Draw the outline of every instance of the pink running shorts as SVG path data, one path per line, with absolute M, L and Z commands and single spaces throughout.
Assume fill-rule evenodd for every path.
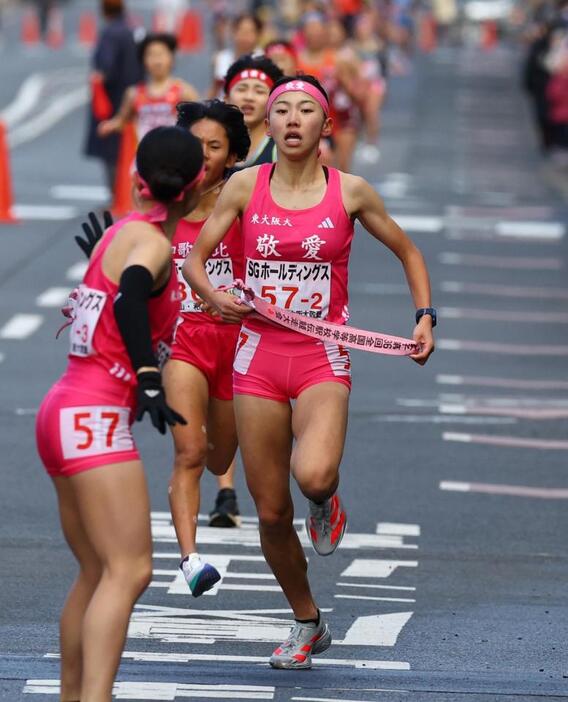
M 65 373 L 52 387 L 41 404 L 36 421 L 36 438 L 39 454 L 48 474 L 53 477 L 69 476 L 105 465 L 136 460 L 140 458 L 131 433 L 135 404 L 134 387 L 112 378 L 106 372 L 83 363 L 81 368 L 74 368 L 72 364 Z
M 208 381 L 210 396 L 215 399 L 229 401 L 233 400 L 233 362 L 236 345 L 240 329 L 239 325 L 208 322 L 202 319 L 195 322 L 184 318 L 177 328 L 170 358 L 188 363 L 201 371 Z
M 311 386 L 325 382 L 339 382 L 351 390 L 351 364 L 349 351 L 333 342 L 325 342 L 307 337 L 292 331 L 257 322 L 241 328 L 233 368 L 233 388 L 235 394 L 246 394 L 282 402 L 297 398 L 302 392 Z

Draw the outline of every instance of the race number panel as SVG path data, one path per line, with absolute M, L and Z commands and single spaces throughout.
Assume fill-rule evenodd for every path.
M 331 263 L 308 262 L 264 261 L 247 259 L 246 270 L 246 283 L 253 289 L 255 293 L 270 304 L 314 318 L 326 318 L 329 309 L 331 282 Z
M 218 288 L 222 286 L 231 286 L 234 280 L 233 266 L 231 258 L 210 258 L 205 265 L 205 269 L 211 284 L 214 288 Z M 185 259 L 175 259 L 177 273 L 181 297 L 181 308 L 183 313 L 200 313 L 203 311 L 196 306 L 199 301 L 199 297 L 191 288 L 183 276 L 182 269 Z
M 86 357 L 93 354 L 93 337 L 107 298 L 107 294 L 98 290 L 89 287 L 81 283 L 77 289 L 78 294 L 75 307 L 75 316 L 72 323 L 70 333 L 70 354 L 75 356 Z
M 60 432 L 63 455 L 65 459 L 81 458 L 104 454 L 133 450 L 134 444 L 130 429 L 129 416 L 130 412 L 128 408 L 113 406 L 80 406 L 60 409 Z

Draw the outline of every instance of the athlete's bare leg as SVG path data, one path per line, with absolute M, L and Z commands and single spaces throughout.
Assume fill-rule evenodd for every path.
M 237 461 L 233 460 L 230 465 L 228 471 L 223 475 L 217 475 L 217 481 L 219 490 L 224 489 L 234 489 L 234 478 L 236 470 L 236 462 Z
M 334 135 L 334 139 L 335 147 L 334 152 L 336 167 L 341 171 L 346 172 L 350 172 L 351 164 L 352 159 L 357 140 L 357 132 L 352 129 L 340 129 Z
M 293 525 L 293 504 L 290 491 L 290 464 L 292 440 L 291 425 L 291 409 L 289 404 L 246 395 L 236 395 L 234 400 L 240 449 L 244 464 L 247 483 L 258 513 L 261 542 L 263 553 L 290 604 L 297 619 L 311 619 L 317 617 L 317 608 L 311 593 L 307 576 L 307 563 L 302 546 Z
M 333 495 L 337 489 L 339 481 L 339 469 L 344 447 L 347 425 L 349 390 L 344 384 L 333 382 L 327 382 L 312 386 L 302 392 L 296 402 L 292 417 L 292 425 L 296 442 L 293 450 L 291 464 L 292 473 L 302 492 L 307 498 L 320 503 Z
M 74 475 L 69 478 L 76 497 L 85 533 L 102 566 L 101 578 L 85 611 L 82 642 L 83 666 L 80 702 L 111 702 L 112 685 L 120 662 L 129 620 L 134 604 L 151 580 L 152 571 L 149 497 L 143 467 L 139 460 L 103 466 Z
M 101 577 L 102 567 L 98 557 L 88 539 L 83 526 L 76 497 L 68 478 L 56 477 L 53 481 L 57 493 L 61 526 L 66 541 L 79 564 L 79 573 L 67 596 L 60 618 L 60 645 L 61 663 L 60 702 L 77 702 L 81 699 L 82 659 L 82 630 L 84 614 Z
M 186 419 L 187 425 L 176 424 L 172 428 L 175 454 L 174 466 L 169 485 L 169 499 L 172 516 L 182 558 L 196 551 L 196 539 L 197 521 L 200 503 L 200 480 L 204 470 L 207 457 L 207 418 L 209 398 L 208 382 L 202 372 L 192 365 L 179 360 L 170 360 L 166 365 L 163 372 L 163 380 L 169 405 Z
M 234 488 L 235 463 L 234 459 L 237 447 L 237 437 L 233 401 L 212 398 L 209 405 L 208 428 L 208 445 L 207 468 L 217 476 L 217 481 L 220 488 Z
M 376 146 L 379 139 L 381 123 L 381 113 L 382 107 L 385 97 L 385 90 L 381 91 L 373 89 L 369 91 L 364 104 L 364 112 L 367 142 Z

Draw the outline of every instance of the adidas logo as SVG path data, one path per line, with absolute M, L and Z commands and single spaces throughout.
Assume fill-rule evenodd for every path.
M 318 226 L 318 228 L 325 228 L 329 229 L 330 228 L 334 228 L 334 225 L 332 221 L 328 216 L 327 218 L 322 221 Z

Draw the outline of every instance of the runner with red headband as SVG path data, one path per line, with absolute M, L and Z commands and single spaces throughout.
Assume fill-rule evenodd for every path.
M 229 69 L 225 78 L 225 87 L 226 101 L 237 106 L 243 112 L 245 121 L 251 141 L 249 152 L 245 160 L 236 165 L 237 170 L 262 163 L 270 163 L 275 160 L 276 152 L 275 144 L 271 137 L 267 136 L 265 126 L 266 104 L 270 90 L 277 80 L 281 78 L 283 74 L 277 66 L 264 56 L 247 55 L 240 58 Z
M 76 291 L 71 317 L 69 362 L 66 371 L 44 398 L 37 417 L 36 428 L 39 455 L 56 488 L 63 534 L 79 565 L 79 573 L 68 595 L 60 620 L 61 672 L 61 700 L 110 700 L 133 606 L 150 581 L 152 575 L 150 509 L 144 470 L 131 433 L 131 423 L 148 412 L 154 426 L 163 434 L 167 424 L 185 424 L 185 419 L 167 405 L 158 363 L 166 357 L 180 309 L 178 283 L 171 255 L 171 241 L 179 220 L 196 206 L 203 173 L 201 143 L 186 131 L 175 127 L 162 127 L 148 133 L 140 143 L 136 156 L 138 197 L 141 209 L 107 229 L 92 253 L 84 279 Z
M 295 76 L 298 69 L 298 57 L 296 49 L 291 42 L 283 39 L 277 39 L 270 42 L 265 46 L 264 53 L 282 72 L 286 76 Z
M 225 324 L 219 318 L 202 311 L 201 301 L 190 288 L 181 274 L 181 268 L 202 227 L 213 208 L 225 183 L 230 168 L 248 152 L 250 141 L 242 113 L 236 107 L 217 100 L 203 102 L 191 102 L 178 105 L 178 126 L 191 131 L 201 142 L 204 154 L 205 176 L 201 198 L 196 209 L 179 223 L 172 242 L 182 297 L 182 312 L 170 358 L 164 370 L 164 379 L 168 400 L 175 409 L 187 419 L 189 424 L 172 426 L 175 451 L 174 466 L 169 489 L 169 499 L 182 559 L 180 566 L 192 594 L 196 597 L 211 588 L 221 578 L 217 570 L 198 556 L 196 542 L 197 520 L 200 503 L 200 481 L 206 465 L 219 479 L 219 491 L 210 521 L 211 526 L 239 526 L 239 513 L 233 479 L 237 440 L 233 406 L 232 365 L 240 326 Z M 215 286 L 230 285 L 235 278 L 243 277 L 243 255 L 239 221 L 235 219 L 229 233 L 207 262 L 207 270 Z
M 282 79 L 272 89 L 267 106 L 267 127 L 277 146 L 278 162 L 244 170 L 231 177 L 183 267 L 193 289 L 229 323 L 243 321 L 234 364 L 235 407 L 239 442 L 249 487 L 258 511 L 262 549 L 297 619 L 287 640 L 275 650 L 269 662 L 276 668 L 310 668 L 312 655 L 328 649 L 332 637 L 311 593 L 305 556 L 293 524 L 293 506 L 289 483 L 291 472 L 309 503 L 307 534 L 318 555 L 329 555 L 338 547 L 348 520 L 337 491 L 346 431 L 351 377 L 349 352 L 335 342 L 313 339 L 261 319 L 233 295 L 217 291 L 208 279 L 205 263 L 227 234 L 236 216 L 241 219 L 247 285 L 263 300 L 313 319 L 345 324 L 348 318 L 348 264 L 355 220 L 400 259 L 417 311 L 413 338 L 419 349 L 409 357 L 423 366 L 434 349 L 432 329 L 436 312 L 431 308 L 429 277 L 422 255 L 412 241 L 388 215 L 379 196 L 365 179 L 324 167 L 318 161 L 319 139 L 332 131 L 327 94 L 314 77 L 303 76 L 294 80 Z

